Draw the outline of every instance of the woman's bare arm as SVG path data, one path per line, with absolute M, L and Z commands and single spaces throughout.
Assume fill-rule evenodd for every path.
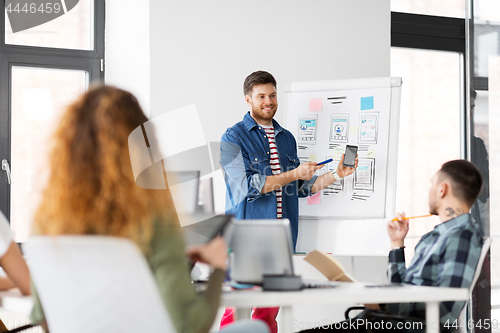
M 4 270 L 9 278 L 15 286 L 17 286 L 24 295 L 30 295 L 30 275 L 28 267 L 25 261 L 17 244 L 12 241 L 6 253 L 0 259 L 0 265 Z

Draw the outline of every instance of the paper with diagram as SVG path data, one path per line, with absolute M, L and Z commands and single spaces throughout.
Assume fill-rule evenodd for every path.
M 333 114 L 333 112 L 331 116 L 330 131 L 330 142 L 339 142 L 346 143 L 348 139 L 349 131 L 349 114 Z
M 359 136 L 359 143 L 372 143 L 377 144 L 378 120 L 378 113 L 360 113 Z
M 317 115 L 309 116 L 300 116 L 299 127 L 299 142 L 306 144 L 315 144 L 316 140 L 316 130 L 318 117 Z

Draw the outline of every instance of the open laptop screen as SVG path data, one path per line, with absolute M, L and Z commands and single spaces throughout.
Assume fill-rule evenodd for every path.
M 286 274 L 293 275 L 292 251 L 293 251 L 290 227 L 288 218 L 279 220 L 242 220 L 234 222 L 234 228 L 230 246 L 232 248 L 231 269 L 231 279 L 239 283 L 262 284 L 264 274 Z

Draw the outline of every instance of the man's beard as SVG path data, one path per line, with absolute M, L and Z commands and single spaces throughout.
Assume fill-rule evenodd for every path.
M 439 215 L 437 209 L 437 207 L 430 202 L 429 205 L 429 213 L 433 215 Z
M 274 112 L 264 112 L 261 107 L 253 107 L 252 110 L 255 117 L 261 120 L 268 121 L 273 119 L 277 111 L 277 110 L 276 106 L 273 111 Z

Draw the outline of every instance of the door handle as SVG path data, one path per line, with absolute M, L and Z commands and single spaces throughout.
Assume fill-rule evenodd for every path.
M 2 162 L 2 170 L 6 171 L 8 183 L 10 186 L 11 182 L 11 173 L 9 164 L 7 160 L 5 159 L 3 159 Z

